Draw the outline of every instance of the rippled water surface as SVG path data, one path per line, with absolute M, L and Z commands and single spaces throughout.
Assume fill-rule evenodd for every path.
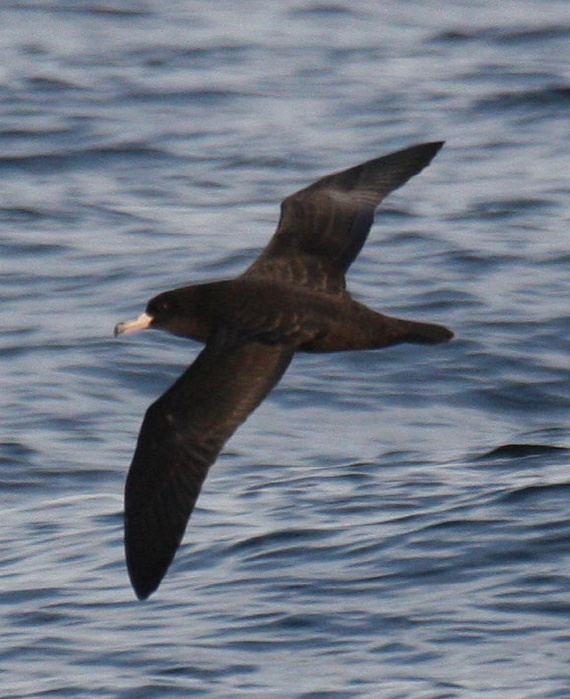
M 0 697 L 136 698 L 166 697 L 338 699 L 567 698 L 570 694 L 570 347 L 569 312 L 570 13 L 566 1 L 474 2 L 189 1 L 16 1 L 0 7 L 0 157 L 2 428 L 0 451 Z M 457 335 L 447 347 L 400 346 L 380 352 L 297 357 L 279 386 L 229 444 L 208 479 L 179 554 L 158 592 L 147 603 L 136 602 L 127 580 L 122 551 L 122 488 L 144 410 L 196 355 L 195 344 L 153 333 L 114 340 L 113 324 L 138 314 L 153 294 L 175 286 L 233 275 L 244 269 L 273 232 L 281 198 L 322 175 L 413 143 L 441 139 L 448 142 L 429 168 L 388 199 L 348 280 L 357 298 L 385 312 L 447 324 Z

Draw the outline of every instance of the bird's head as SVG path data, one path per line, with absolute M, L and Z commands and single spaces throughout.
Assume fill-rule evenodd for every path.
M 114 332 L 115 336 L 120 334 L 133 332 L 149 328 L 154 328 L 170 330 L 175 318 L 179 317 L 180 311 L 180 304 L 178 299 L 170 292 L 164 292 L 150 300 L 147 305 L 146 310 L 135 319 L 118 323 L 115 327 Z

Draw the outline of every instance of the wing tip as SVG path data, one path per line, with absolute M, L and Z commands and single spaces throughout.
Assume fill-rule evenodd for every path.
M 420 156 L 425 163 L 425 165 L 429 164 L 435 156 L 445 144 L 445 140 L 438 141 L 424 142 L 406 148 L 399 153 L 407 152 L 411 153 L 415 152 Z
M 158 585 L 154 586 L 150 588 L 142 587 L 138 587 L 133 584 L 133 589 L 137 598 L 137 600 L 143 602 L 147 600 L 153 592 L 157 589 Z
M 125 517 L 124 541 L 126 565 L 129 579 L 136 596 L 141 601 L 145 600 L 158 589 L 173 559 L 177 547 L 172 549 L 160 541 L 154 540 L 150 531 L 139 528 L 135 532 L 131 518 Z
M 127 560 L 127 566 L 130 582 L 136 596 L 139 601 L 145 601 L 157 590 L 164 576 L 165 571 L 158 575 L 154 572 L 139 566 L 132 561 Z
M 444 140 L 438 140 L 440 141 L 435 141 L 429 142 L 425 145 L 428 147 L 432 150 L 434 155 L 445 145 L 446 141 Z

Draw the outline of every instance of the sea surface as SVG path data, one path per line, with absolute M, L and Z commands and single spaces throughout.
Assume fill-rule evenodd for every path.
M 570 690 L 570 6 L 566 0 L 475 1 L 218 0 L 18 0 L 0 3 L 0 403 L 0 698 L 149 699 L 172 697 L 306 699 L 568 699 Z M 199 345 L 156 332 L 113 338 L 114 324 L 141 313 L 148 299 L 163 289 L 236 275 L 252 261 L 274 231 L 282 198 L 322 175 L 418 142 L 444 139 L 447 144 L 427 169 L 387 199 L 347 281 L 356 298 L 384 312 L 448 325 L 457 335 L 448 346 L 400 346 L 377 352 L 298 356 L 275 391 L 236 434 L 209 475 L 178 555 L 160 589 L 145 603 L 136 602 L 125 571 L 122 538 L 122 491 L 143 413 L 195 357 Z

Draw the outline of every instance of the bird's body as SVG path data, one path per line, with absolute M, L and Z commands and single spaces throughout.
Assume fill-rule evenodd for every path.
M 232 333 L 241 341 L 256 340 L 266 343 L 290 345 L 295 351 L 328 352 L 362 349 L 375 349 L 406 341 L 416 332 L 417 342 L 437 342 L 438 332 L 432 339 L 428 331 L 433 325 L 391 317 L 378 313 L 356 301 L 344 290 L 331 294 L 318 290 L 296 286 L 269 278 L 243 275 L 234 279 L 185 287 L 161 294 L 154 301 L 160 308 L 159 313 L 163 316 L 168 312 L 168 331 L 179 336 L 206 343 L 216 328 L 223 328 L 228 335 Z M 192 314 L 183 313 L 181 309 L 192 309 Z
M 125 495 L 125 547 L 130 578 L 138 598 L 146 598 L 158 587 L 179 545 L 204 480 L 225 442 L 279 381 L 297 351 L 326 352 L 381 348 L 403 342 L 430 344 L 448 341 L 453 334 L 443 326 L 385 316 L 355 301 L 345 288 L 345 273 L 365 242 L 376 208 L 383 197 L 425 167 L 443 143 L 431 143 L 415 146 L 328 176 L 284 200 L 278 229 L 265 250 L 244 273 L 235 279 L 183 287 L 156 296 L 137 320 L 117 325 L 116 334 L 153 326 L 206 344 L 192 366 L 147 410 L 127 480 Z

